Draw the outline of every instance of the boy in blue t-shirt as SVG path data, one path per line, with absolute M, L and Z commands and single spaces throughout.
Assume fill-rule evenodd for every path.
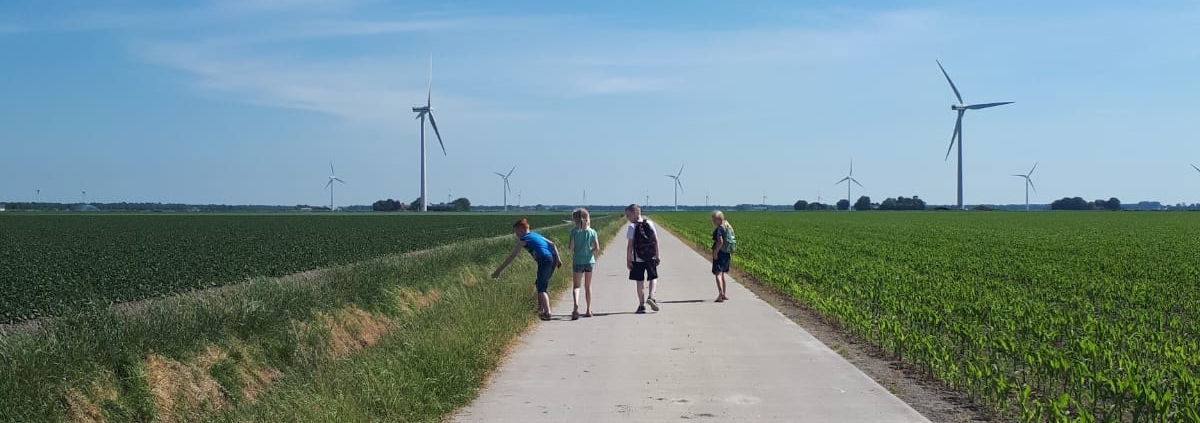
M 561 267 L 562 263 L 556 244 L 538 233 L 530 231 L 530 226 L 526 218 L 522 218 L 513 224 L 514 232 L 518 240 L 512 251 L 505 260 L 492 274 L 493 279 L 499 277 L 502 272 L 515 258 L 522 248 L 527 249 L 538 265 L 535 284 L 538 293 L 539 311 L 538 315 L 541 320 L 546 321 L 551 319 L 547 288 L 555 268 Z

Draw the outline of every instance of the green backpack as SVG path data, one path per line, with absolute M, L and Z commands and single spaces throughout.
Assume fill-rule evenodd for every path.
M 724 252 L 729 253 L 733 253 L 736 251 L 737 243 L 734 231 L 731 227 L 723 227 L 724 238 L 724 242 L 721 249 Z

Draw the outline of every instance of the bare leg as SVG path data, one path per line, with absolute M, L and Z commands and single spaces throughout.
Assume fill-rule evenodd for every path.
M 730 297 L 725 296 L 725 274 L 723 271 L 720 276 L 720 286 L 718 286 L 719 290 L 721 290 L 721 299 L 730 299 Z
M 583 276 L 583 273 L 577 272 L 573 274 L 573 290 L 574 312 L 579 312 L 579 297 L 581 284 L 581 280 Z
M 648 282 L 648 286 L 647 297 L 649 298 L 653 298 L 656 285 L 656 279 L 653 279 Z
M 548 293 L 544 292 L 539 292 L 539 309 L 543 315 L 550 315 L 550 310 Z
M 636 283 L 637 289 L 637 293 L 639 301 L 639 307 L 645 303 L 645 281 L 637 281 Z
M 592 317 L 591 301 L 592 302 L 592 272 L 588 272 L 584 274 L 585 283 L 584 284 L 585 290 L 586 308 L 586 312 L 587 316 Z
M 721 273 L 715 273 L 714 276 L 715 283 L 718 290 L 718 296 L 715 300 L 716 302 L 720 302 L 724 300 L 724 291 L 721 278 Z

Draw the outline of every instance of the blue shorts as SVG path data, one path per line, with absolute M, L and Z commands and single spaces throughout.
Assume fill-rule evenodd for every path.
M 715 275 L 722 273 L 728 273 L 730 268 L 731 254 L 727 252 L 720 251 L 718 254 L 717 259 L 713 261 L 712 266 L 712 273 Z
M 539 293 L 547 292 L 549 283 L 555 269 L 555 262 L 552 260 L 546 260 L 544 261 L 538 261 L 537 276 L 535 281 L 535 285 Z
M 574 273 L 592 273 L 594 268 L 594 264 L 588 263 L 582 264 L 573 264 L 573 269 Z

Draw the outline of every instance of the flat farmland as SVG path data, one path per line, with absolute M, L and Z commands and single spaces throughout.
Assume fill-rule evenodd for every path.
M 975 400 L 1021 421 L 1200 421 L 1200 213 L 948 213 L 926 212 L 795 213 L 729 212 L 739 243 L 733 264 L 755 278 L 796 299 L 861 338 L 947 384 L 964 390 Z M 706 213 L 659 213 L 652 217 L 693 243 L 710 246 L 712 226 Z
M 511 233 L 511 225 L 517 215 L 485 214 L 323 214 L 144 214 L 81 215 L 63 214 L 7 214 L 0 217 L 0 324 L 60 314 L 83 307 L 98 306 L 220 286 L 260 276 L 275 277 L 297 272 L 456 243 L 465 240 Z M 550 214 L 528 216 L 535 228 L 562 223 L 563 216 Z

